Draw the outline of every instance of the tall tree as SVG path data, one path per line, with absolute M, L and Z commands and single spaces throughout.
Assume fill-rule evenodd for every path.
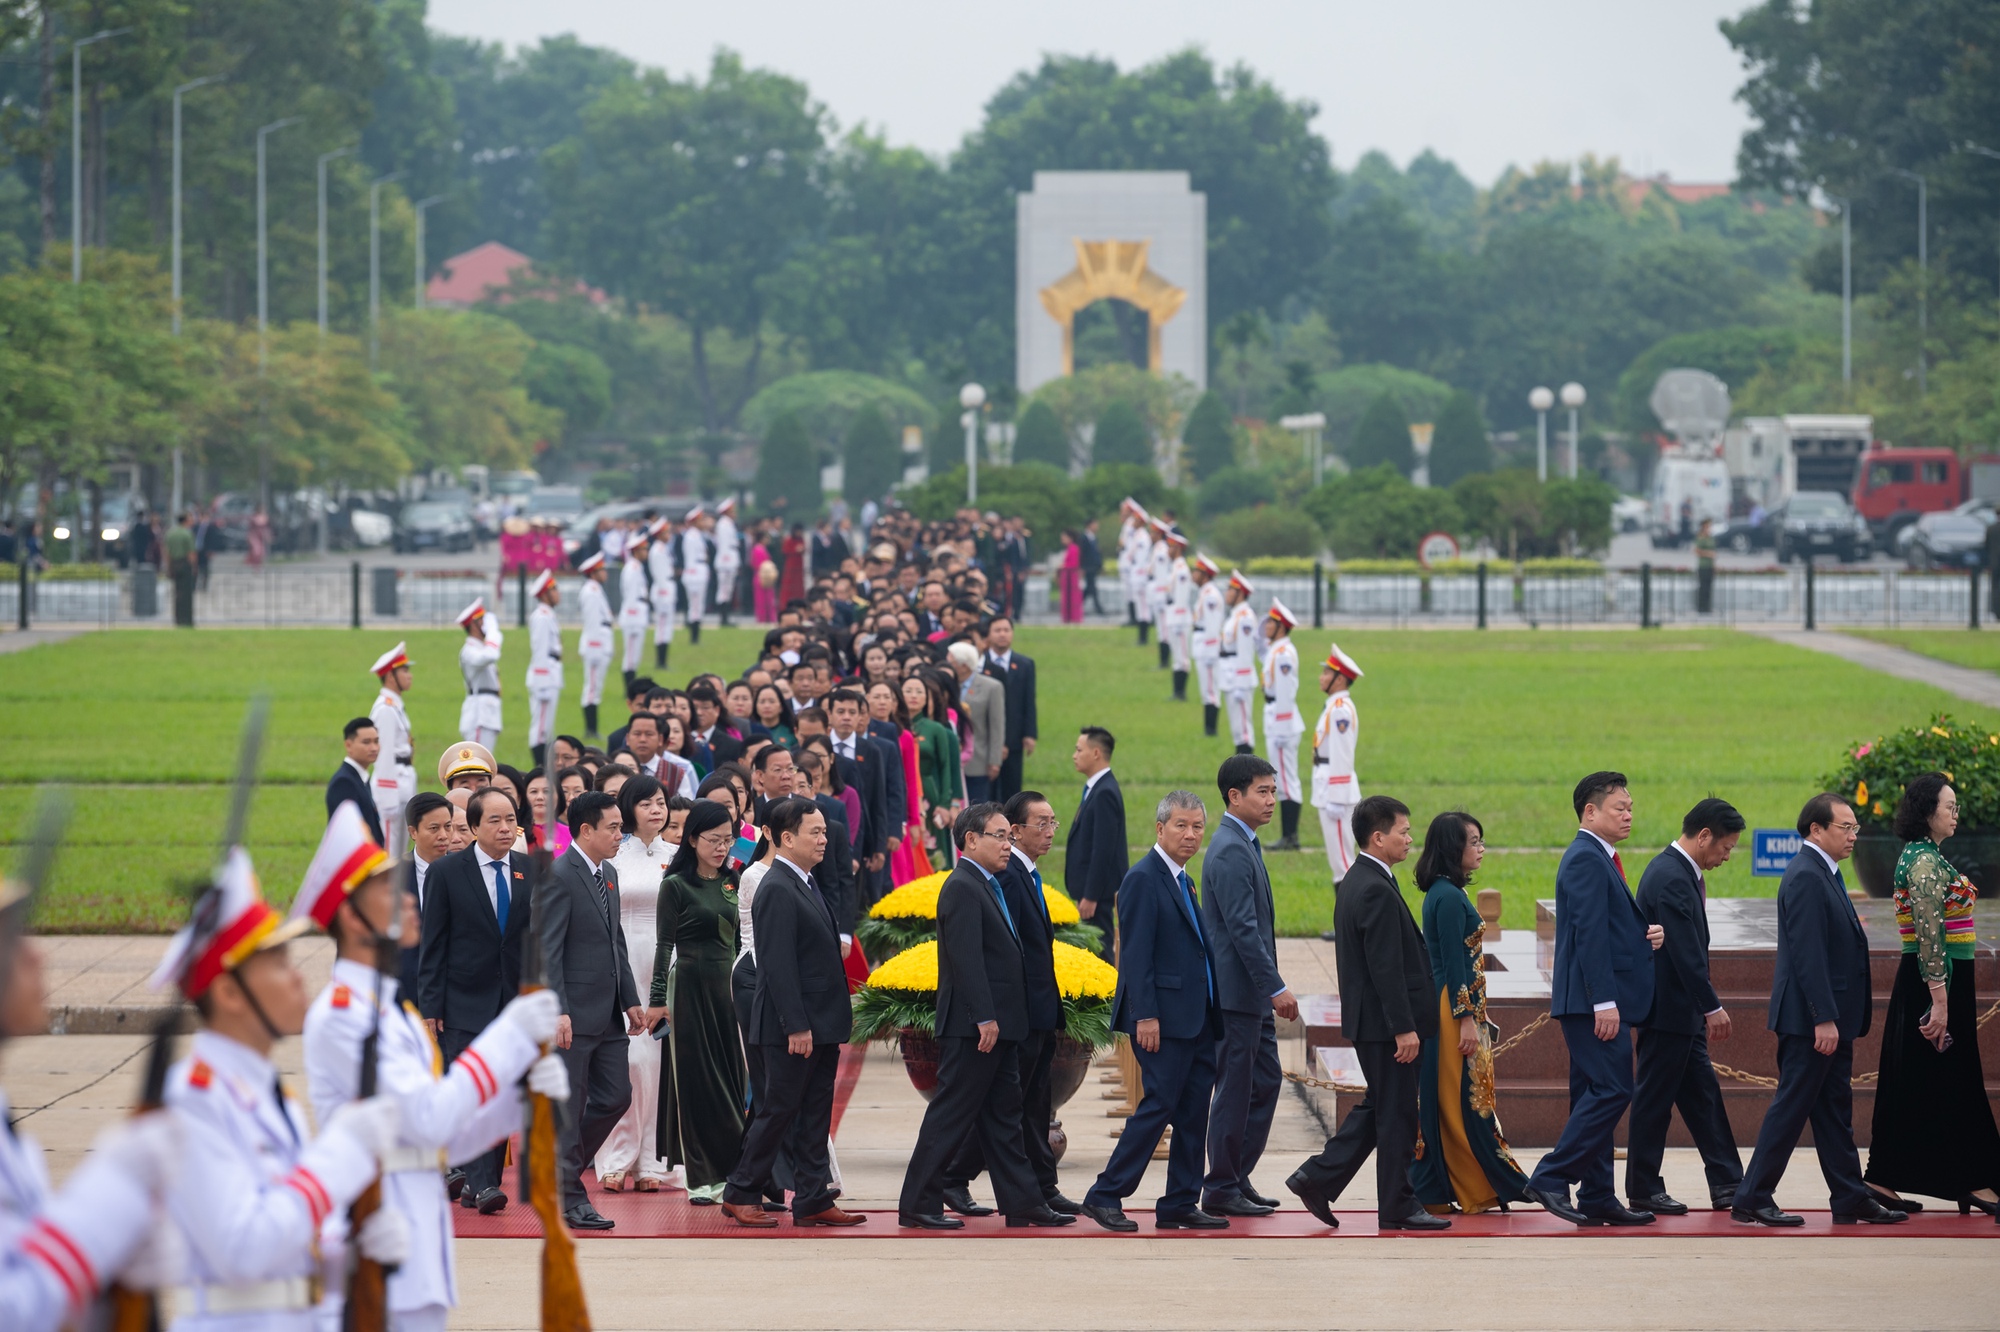
M 843 449 L 844 471 L 843 495 L 854 506 L 886 497 L 901 478 L 901 448 L 888 420 L 871 402 L 856 412 L 847 432 Z
M 1058 467 L 1067 473 L 1071 460 L 1071 450 L 1068 436 L 1054 410 L 1042 401 L 1030 402 L 1016 423 L 1013 456 L 1015 463 L 1039 462 Z
M 1234 438 L 1228 411 L 1217 392 L 1210 390 L 1199 399 L 1189 416 L 1182 435 L 1194 479 L 1205 482 L 1234 463 Z
M 1355 472 L 1387 463 L 1406 478 L 1414 468 L 1414 454 L 1409 434 L 1409 423 L 1401 404 L 1393 394 L 1385 392 L 1376 397 L 1360 420 L 1347 450 L 1347 460 Z
M 1465 476 L 1492 469 L 1493 452 L 1477 402 L 1469 393 L 1459 391 L 1447 400 L 1435 423 L 1429 459 L 1430 484 L 1435 487 L 1449 487 Z
M 755 481 L 756 503 L 760 513 L 781 515 L 789 521 L 811 522 L 817 517 L 823 502 L 819 460 L 803 422 L 796 413 L 788 413 L 774 421 L 761 444 Z
M 1132 405 L 1122 400 L 1116 400 L 1107 405 L 1096 420 L 1092 448 L 1092 465 L 1117 464 L 1151 464 L 1153 460 L 1151 435 L 1143 419 Z

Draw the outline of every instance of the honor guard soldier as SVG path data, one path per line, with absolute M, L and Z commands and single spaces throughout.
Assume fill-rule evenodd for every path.
M 303 1110 L 287 1095 L 270 1053 L 278 1040 L 301 1032 L 307 1008 L 304 978 L 288 957 L 286 944 L 309 927 L 309 920 L 284 921 L 260 896 L 247 853 L 237 847 L 194 907 L 190 923 L 175 936 L 151 982 L 155 989 L 177 984 L 202 1019 L 187 1056 L 169 1070 L 163 1098 L 186 1136 L 180 1168 L 169 1193 L 169 1212 L 184 1241 L 190 1312 L 174 1322 L 174 1332 L 313 1332 L 325 1284 L 344 1278 L 344 1232 L 326 1228 L 378 1176 L 378 1162 L 396 1143 L 398 1114 L 394 1101 L 379 1097 L 353 1103 L 327 1118 L 315 1139 Z M 393 1266 L 406 1260 L 409 1235 L 401 1216 L 382 1210 L 363 1226 L 353 1247 L 370 1260 Z
M 1312 768 L 1312 802 L 1319 812 L 1331 872 L 1336 883 L 1354 866 L 1357 849 L 1350 823 L 1353 808 L 1363 799 L 1354 765 L 1359 721 L 1348 690 L 1363 674 L 1357 664 L 1335 644 L 1321 667 L 1319 686 L 1328 698 L 1316 726 Z
M 1138 627 L 1138 641 L 1141 646 L 1146 645 L 1151 624 L 1149 609 L 1149 585 L 1152 555 L 1151 518 L 1136 501 L 1127 499 L 1130 509 L 1129 526 L 1121 530 L 1120 574 L 1125 586 L 1128 605 L 1132 621 Z
M 380 682 L 378 697 L 368 713 L 378 732 L 380 751 L 373 770 L 372 790 L 384 835 L 392 847 L 403 845 L 403 810 L 419 789 L 414 763 L 414 741 L 403 697 L 411 686 L 411 671 L 405 643 L 399 642 L 370 667 Z
M 1222 632 L 1228 609 L 1221 585 L 1216 581 L 1220 571 L 1217 565 L 1205 555 L 1197 557 L 1190 567 L 1190 577 L 1196 591 L 1193 613 L 1191 656 L 1196 682 L 1203 705 L 1205 736 L 1217 736 L 1221 697 L 1219 664 Z
M 623 641 L 622 678 L 627 687 L 637 674 L 642 662 L 650 608 L 648 559 L 652 542 L 642 528 L 633 533 L 626 547 L 620 571 L 621 580 L 617 624 Z M 590 734 L 597 734 L 592 726 Z M 601 700 L 601 682 L 598 693 Z
M 478 598 L 456 617 L 465 634 L 459 659 L 466 690 L 459 726 L 462 739 L 490 748 L 497 743 L 502 726 L 501 700 L 498 666 L 502 651 L 503 638 L 495 616 L 484 607 L 483 598 Z
M 1220 640 L 1218 670 L 1236 754 L 1254 754 L 1254 727 L 1251 699 L 1259 684 L 1259 635 L 1256 615 L 1247 603 L 1255 588 L 1239 571 L 1232 571 L 1224 592 L 1226 611 Z
M 1193 621 L 1194 586 L 1186 556 L 1187 538 L 1177 530 L 1170 530 L 1165 534 L 1170 560 L 1162 635 L 1169 652 L 1169 661 L 1173 676 L 1173 699 L 1186 702 Z
M 536 766 L 545 766 L 548 746 L 554 738 L 556 713 L 563 682 L 561 631 L 555 607 L 560 603 L 560 592 L 552 570 L 543 570 L 530 584 L 530 593 L 538 603 L 529 615 L 530 659 L 526 676 L 526 685 L 530 706 L 529 743 Z
M 700 629 L 706 606 L 710 573 L 710 540 L 708 533 L 714 522 L 701 506 L 697 505 L 687 514 L 685 524 L 679 538 L 680 583 L 685 596 L 686 619 L 688 624 L 691 644 L 699 644 Z
M 475 789 L 492 784 L 497 774 L 497 767 L 491 751 L 477 742 L 462 741 L 449 746 L 440 757 L 437 767 L 439 782 L 447 792 L 462 788 Z
M 598 738 L 598 709 L 614 649 L 612 612 L 604 588 L 607 572 L 607 559 L 601 551 L 588 557 L 577 566 L 583 580 L 579 588 L 580 627 L 578 649 L 583 669 L 583 681 L 580 699 L 587 738 Z M 627 667 L 624 678 L 628 687 L 635 674 L 630 661 L 636 650 L 628 636 Z M 629 571 L 634 563 L 628 558 L 624 567 Z M 638 637 L 643 640 L 643 617 Z
M 716 505 L 713 535 L 717 607 L 721 624 L 728 628 L 730 612 L 736 608 L 739 581 L 743 558 L 741 533 L 734 516 L 737 502 L 734 496 L 727 496 Z
M 394 1332 L 442 1332 L 457 1301 L 446 1168 L 492 1149 L 520 1127 L 523 1113 L 518 1087 L 524 1073 L 534 1091 L 566 1100 L 570 1084 L 560 1056 L 540 1052 L 555 1037 L 560 1013 L 555 994 L 547 989 L 516 997 L 448 1068 L 426 1024 L 399 990 L 397 971 L 377 969 L 384 949 L 415 946 L 421 928 L 414 895 L 397 890 L 397 866 L 376 846 L 352 805 L 344 805 L 330 822 L 292 908 L 292 917 L 318 924 L 336 943 L 330 983 L 312 1003 L 304 1021 L 304 1066 L 314 1117 L 326 1123 L 357 1099 L 367 1038 L 374 1034 L 375 1087 L 398 1110 L 395 1140 L 381 1158 L 381 1207 L 399 1217 L 408 1233 L 408 1251 L 387 1282 L 387 1307 Z M 322 1307 L 323 1326 L 339 1327 L 342 1296 L 336 1289 Z
M 1170 524 L 1157 517 L 1152 519 L 1153 537 L 1151 544 L 1146 585 L 1148 614 L 1155 628 L 1159 669 L 1170 669 L 1170 654 L 1167 609 L 1171 593 L 1173 553 L 1170 540 L 1173 530 Z
M 1305 731 L 1297 698 L 1300 671 L 1297 650 L 1290 637 L 1299 620 L 1282 601 L 1274 598 L 1263 625 L 1269 643 L 1262 666 L 1265 741 L 1268 761 L 1275 767 L 1281 818 L 1279 850 L 1296 851 L 1299 847 L 1297 832 L 1303 800 L 1298 769 L 1299 743 Z
M 653 626 L 656 670 L 665 670 L 675 631 L 675 624 L 680 594 L 674 562 L 674 542 L 670 521 L 662 517 L 653 520 L 647 529 L 649 538 L 648 569 Z

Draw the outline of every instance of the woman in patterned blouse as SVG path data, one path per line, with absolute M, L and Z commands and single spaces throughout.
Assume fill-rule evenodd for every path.
M 1957 830 L 1959 804 L 1947 773 L 1926 773 L 1909 781 L 1894 815 L 1894 832 L 1907 843 L 1894 872 L 1894 896 L 1903 952 L 1886 1013 L 1866 1181 L 1886 1205 L 1913 1212 L 1907 1193 L 1957 1200 L 1962 1215 L 1976 1208 L 2000 1218 L 2000 1137 L 1987 1096 L 1978 1047 L 1973 906 L 1977 890 L 1944 859 L 1939 846 Z

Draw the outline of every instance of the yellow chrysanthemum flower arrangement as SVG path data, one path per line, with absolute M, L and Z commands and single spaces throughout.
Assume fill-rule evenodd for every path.
M 888 957 L 935 937 L 939 895 L 951 871 L 941 871 L 900 885 L 876 902 L 855 932 L 866 954 L 871 957 Z M 1095 953 L 1102 950 L 1104 935 L 1099 927 L 1084 923 L 1074 901 L 1062 892 L 1045 884 L 1042 891 L 1056 939 Z
M 851 1039 L 856 1043 L 889 1038 L 904 1028 L 935 1035 L 937 989 L 939 984 L 939 944 L 933 939 L 907 948 L 873 969 L 854 997 L 854 1027 Z M 1054 971 L 1062 999 L 1065 1034 L 1094 1047 L 1110 1045 L 1109 1016 L 1118 978 L 1115 969 L 1089 951 L 1058 941 L 1053 944 Z

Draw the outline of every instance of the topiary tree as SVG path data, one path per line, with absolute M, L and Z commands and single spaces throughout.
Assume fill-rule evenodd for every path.
M 1211 390 L 1203 394 L 1188 417 L 1183 433 L 1186 455 L 1195 480 L 1204 482 L 1234 464 L 1234 438 L 1229 414 L 1219 394 Z
M 1352 469 L 1359 470 L 1387 463 L 1407 478 L 1414 469 L 1414 454 L 1409 435 L 1409 422 L 1398 399 L 1385 391 L 1378 395 L 1361 418 L 1347 451 L 1347 459 Z
M 1149 465 L 1153 462 L 1151 435 L 1139 413 L 1127 401 L 1115 400 L 1107 405 L 1096 421 L 1093 440 L 1092 459 L 1094 464 L 1123 463 Z
M 781 515 L 792 521 L 810 522 L 817 517 L 823 502 L 819 461 L 804 424 L 795 413 L 787 413 L 772 423 L 760 447 L 755 484 L 757 505 L 764 513 Z
M 1208 476 L 1201 485 L 1197 494 L 1197 510 L 1204 519 L 1273 503 L 1277 500 L 1277 485 L 1268 473 L 1249 468 L 1227 466 Z
M 1467 476 L 1491 470 L 1493 463 L 1493 452 L 1482 415 L 1472 394 L 1459 391 L 1446 402 L 1436 421 L 1429 460 L 1429 476 L 1432 487 L 1448 487 Z
M 854 506 L 885 497 L 901 478 L 901 454 L 900 445 L 887 418 L 872 402 L 855 412 L 844 442 L 844 497 Z
M 1266 507 L 1227 515 L 1209 524 L 1205 533 L 1206 540 L 1228 559 L 1239 561 L 1265 556 L 1310 557 L 1319 553 L 1323 544 L 1321 531 L 1311 516 L 1297 509 Z
M 1016 424 L 1013 456 L 1015 464 L 1040 463 L 1060 468 L 1067 473 L 1071 462 L 1069 438 L 1056 414 L 1045 402 L 1037 400 L 1031 402 Z

